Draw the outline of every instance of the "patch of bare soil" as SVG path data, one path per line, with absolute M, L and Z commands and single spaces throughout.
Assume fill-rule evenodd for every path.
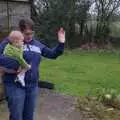
M 120 109 L 116 108 L 116 104 L 115 107 L 112 107 L 111 104 L 108 106 L 104 105 L 96 100 L 95 98 L 80 97 L 78 100 L 77 108 L 78 108 L 80 113 L 85 116 L 84 119 L 85 120 L 120 120 Z

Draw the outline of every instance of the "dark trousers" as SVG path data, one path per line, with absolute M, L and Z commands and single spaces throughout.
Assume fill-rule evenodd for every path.
M 37 93 L 37 89 L 38 91 L 37 87 L 33 87 L 25 88 L 17 87 L 16 84 L 11 84 L 13 85 L 5 85 L 5 91 L 8 104 L 8 106 L 10 114 L 9 120 L 34 120 L 35 114 L 34 115 L 35 111 L 36 103 Z

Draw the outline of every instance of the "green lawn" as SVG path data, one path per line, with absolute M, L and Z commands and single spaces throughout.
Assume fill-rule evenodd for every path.
M 90 90 L 95 89 L 101 87 L 110 88 L 114 88 L 118 90 L 120 90 L 120 55 L 115 53 L 104 53 L 88 52 L 84 52 L 74 51 L 72 52 L 65 52 L 64 55 L 63 55 L 56 59 L 58 60 L 53 60 L 43 59 L 41 66 L 40 76 L 41 80 L 43 80 L 54 83 L 55 85 L 55 90 L 65 94 L 68 94 L 77 96 L 82 95 L 86 95 Z

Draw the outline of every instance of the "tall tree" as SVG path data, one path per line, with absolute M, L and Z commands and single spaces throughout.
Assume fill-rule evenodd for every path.
M 32 17 L 37 25 L 37 27 L 40 31 L 40 36 L 48 42 L 46 43 L 51 43 L 52 40 L 54 45 L 56 38 L 56 30 L 60 27 L 64 27 L 66 31 L 67 45 L 67 46 L 71 47 L 75 45 L 79 46 L 80 42 L 80 38 L 76 39 L 78 38 L 75 36 L 82 36 L 83 34 L 84 25 L 87 18 L 87 12 L 89 11 L 90 3 L 88 0 L 53 0 L 34 0 L 33 4 L 32 5 Z M 79 26 L 80 24 L 80 33 L 79 33 L 76 35 L 75 29 L 75 25 L 77 22 Z
M 97 23 L 96 36 L 101 40 L 99 41 L 105 43 L 110 32 L 110 27 L 109 29 L 110 23 L 111 17 L 112 17 L 114 13 L 120 6 L 120 0 L 95 0 L 96 9 L 97 15 Z

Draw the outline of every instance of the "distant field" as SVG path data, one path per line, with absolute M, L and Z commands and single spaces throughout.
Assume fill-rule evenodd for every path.
M 114 88 L 118 90 L 120 90 L 120 55 L 118 54 L 112 53 L 108 53 L 84 52 L 75 51 L 73 52 L 67 52 L 56 60 L 46 60 L 46 59 L 42 61 L 40 75 L 41 73 L 41 80 L 43 80 L 54 83 L 55 85 L 55 90 L 65 94 L 75 95 L 79 96 L 80 95 L 86 95 L 91 89 L 95 89 L 101 87 L 110 88 Z

